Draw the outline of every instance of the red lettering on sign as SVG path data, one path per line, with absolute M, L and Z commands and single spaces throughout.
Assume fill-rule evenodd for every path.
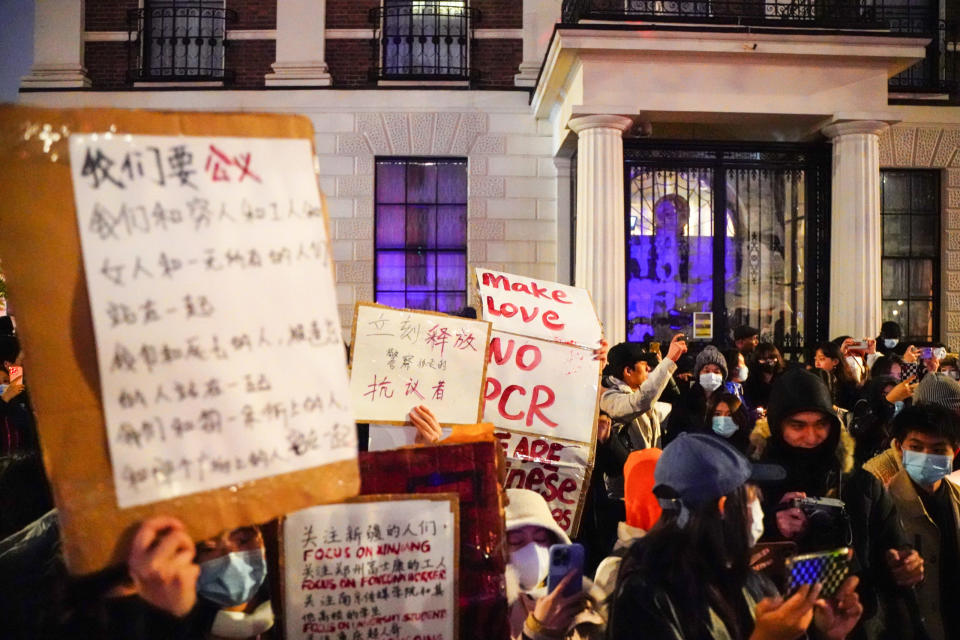
M 556 427 L 557 423 L 551 420 L 542 410 L 554 405 L 556 398 L 555 392 L 550 388 L 544 385 L 535 385 L 532 391 L 527 409 L 511 413 L 507 409 L 507 404 L 514 393 L 524 396 L 528 393 L 521 385 L 509 385 L 504 389 L 498 380 L 488 375 L 484 395 L 485 401 L 492 401 L 500 397 L 497 406 L 499 414 L 506 419 L 516 421 L 523 420 L 526 415 L 525 423 L 528 427 L 532 426 L 534 419 L 538 419 L 547 426 Z
M 561 290 L 554 290 L 552 293 L 552 297 L 556 302 L 564 304 L 573 304 L 573 301 L 565 300 L 566 296 L 566 292 Z
M 536 385 L 534 388 L 529 409 L 526 420 L 527 427 L 532 426 L 535 415 L 545 424 L 551 427 L 556 427 L 557 423 L 550 420 L 541 410 L 554 404 L 555 400 L 555 394 L 553 390 L 544 385 Z M 538 398 L 541 392 L 545 394 L 542 402 L 538 402 Z
M 519 413 L 513 414 L 507 413 L 506 404 L 509 400 L 511 394 L 516 391 L 520 391 L 520 395 L 525 395 L 525 391 L 521 385 L 509 385 L 504 390 L 498 404 L 498 411 L 502 417 L 512 420 L 519 420 L 523 418 L 525 412 L 521 411 Z
M 554 310 L 549 310 L 543 314 L 542 318 L 544 326 L 549 329 L 558 331 L 563 329 L 565 325 L 561 322 L 559 322 L 559 316 Z

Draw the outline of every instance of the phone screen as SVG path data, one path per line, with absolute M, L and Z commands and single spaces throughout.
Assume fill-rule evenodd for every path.
M 786 569 L 788 577 L 787 584 L 787 592 L 792 593 L 805 584 L 822 583 L 821 597 L 832 597 L 838 590 L 848 575 L 852 551 L 848 548 L 842 548 L 829 551 L 800 555 L 787 558 Z

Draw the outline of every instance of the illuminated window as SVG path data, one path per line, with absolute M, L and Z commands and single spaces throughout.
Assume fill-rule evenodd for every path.
M 441 77 L 466 78 L 469 74 L 469 13 L 467 2 L 454 0 L 385 0 L 382 10 L 382 64 L 381 75 L 386 78 L 393 77 Z
M 226 13 L 224 0 L 153 0 L 145 3 L 142 32 L 143 79 L 221 79 L 224 74 L 224 46 L 226 26 Z
M 377 302 L 395 307 L 453 312 L 466 305 L 467 159 L 395 158 L 378 158 L 376 162 L 375 261 L 375 297 Z
M 882 236 L 883 240 L 882 261 L 882 320 L 898 321 L 903 331 L 905 341 L 932 341 L 938 339 L 939 283 L 939 245 L 940 187 L 939 172 L 926 170 L 883 170 L 881 176 Z

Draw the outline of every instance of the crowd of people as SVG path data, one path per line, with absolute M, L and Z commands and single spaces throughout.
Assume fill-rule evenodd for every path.
M 676 334 L 667 346 L 624 342 L 595 352 L 604 361 L 595 462 L 577 540 L 586 549 L 581 590 L 565 588 L 580 577 L 575 570 L 549 589 L 550 546 L 572 542 L 540 494 L 524 489 L 505 489 L 505 589 L 512 640 L 550 640 L 555 638 L 789 640 L 796 638 L 960 639 L 960 612 L 949 604 L 960 591 L 960 472 L 953 473 L 960 442 L 960 366 L 944 345 L 906 345 L 898 324 L 886 322 L 875 339 L 845 336 L 817 345 L 804 361 L 787 359 L 751 327 L 736 328 L 728 345 L 697 345 Z M 176 518 L 160 517 L 143 522 L 132 543 L 127 566 L 79 580 L 68 580 L 58 556 L 56 517 L 43 474 L 26 388 L 21 377 L 2 382 L 2 514 L 0 524 L 0 627 L 8 624 L 14 637 L 216 638 L 271 637 L 274 616 L 263 549 L 276 532 L 247 526 L 195 544 Z M 799 586 L 788 584 L 791 557 L 837 550 L 849 572 L 828 585 L 821 577 Z M 443 432 L 429 406 L 418 406 L 409 417 L 419 447 L 437 443 Z M 21 370 L 22 355 L 12 329 L 0 337 L 4 377 Z M 12 496 L 14 483 L 34 492 Z

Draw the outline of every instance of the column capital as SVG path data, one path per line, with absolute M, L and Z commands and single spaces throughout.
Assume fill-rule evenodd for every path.
M 576 117 L 570 120 L 567 126 L 573 131 L 578 134 L 585 130 L 597 128 L 617 129 L 622 133 L 630 128 L 633 124 L 633 120 L 627 117 L 616 115 L 601 114 Z
M 860 134 L 867 134 L 880 135 L 890 126 L 887 122 L 876 120 L 855 120 L 835 123 L 824 127 L 821 131 L 827 138 L 832 139 L 845 135 Z

